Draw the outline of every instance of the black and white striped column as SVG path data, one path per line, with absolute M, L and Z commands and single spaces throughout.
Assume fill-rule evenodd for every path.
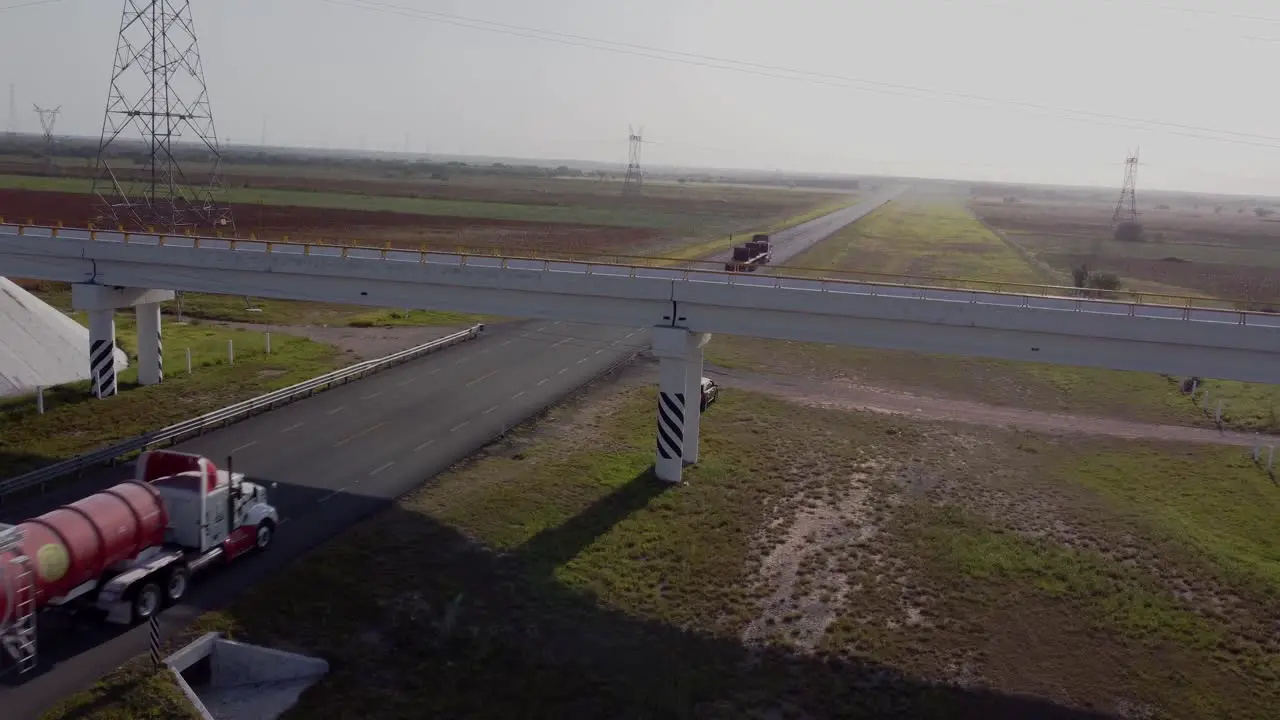
M 115 361 L 115 327 L 113 310 L 94 310 L 89 313 L 89 335 L 90 377 L 94 395 L 104 399 L 116 395 L 117 383 Z
M 682 476 L 686 415 L 686 359 L 688 343 L 688 332 L 680 328 L 659 327 L 652 330 L 652 347 L 654 355 L 660 359 L 656 453 L 654 471 L 658 479 L 670 483 L 679 483 Z
M 657 451 L 660 459 L 666 461 L 683 460 L 685 397 L 684 393 L 670 393 L 659 391 L 659 414 L 657 440 Z
M 138 362 L 138 377 L 140 385 L 153 385 L 163 382 L 163 354 L 160 303 L 145 303 L 136 305 Z
M 653 354 L 660 359 L 658 406 L 657 449 L 655 463 L 655 474 L 660 480 L 671 483 L 681 483 L 683 466 L 697 461 L 698 453 L 701 396 L 702 348 L 711 337 L 704 333 L 692 333 L 681 327 L 654 327 L 651 332 Z

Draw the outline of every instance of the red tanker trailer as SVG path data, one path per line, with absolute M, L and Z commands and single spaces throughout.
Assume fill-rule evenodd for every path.
M 24 672 L 36 665 L 36 614 L 43 609 L 74 606 L 95 608 L 105 614 L 106 621 L 125 624 L 147 620 L 166 604 L 176 603 L 185 595 L 191 576 L 219 560 L 229 560 L 269 545 L 279 520 L 262 486 L 245 481 L 242 474 L 216 468 L 206 457 L 171 451 L 152 451 L 139 456 L 135 478 L 14 526 L 0 524 L 0 645 Z

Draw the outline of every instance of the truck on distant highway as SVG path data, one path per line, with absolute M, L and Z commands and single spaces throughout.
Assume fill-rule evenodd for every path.
M 111 623 L 129 625 L 150 619 L 165 606 L 179 602 L 186 593 L 193 575 L 217 563 L 230 561 L 270 545 L 280 518 L 268 501 L 266 487 L 245 480 L 243 474 L 220 468 L 203 456 L 173 451 L 150 451 L 138 457 L 134 478 L 16 525 L 0 525 L 0 659 L 9 659 L 24 673 L 36 666 L 36 622 L 38 615 L 59 609 L 88 611 Z
M 731 259 L 725 265 L 725 270 L 731 272 L 751 272 L 770 261 L 771 256 L 770 235 L 762 233 L 756 233 L 747 243 L 733 247 Z

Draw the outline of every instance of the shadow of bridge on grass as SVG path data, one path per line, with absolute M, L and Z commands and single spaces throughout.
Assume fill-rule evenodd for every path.
M 331 661 L 331 678 L 305 695 L 291 718 L 341 717 L 359 707 L 370 717 L 498 717 L 595 718 L 764 717 L 841 717 L 1101 720 L 1109 715 L 1066 707 L 1047 700 L 935 683 L 869 659 L 802 654 L 784 646 L 748 647 L 735 636 L 718 635 L 608 608 L 589 592 L 569 588 L 556 578 L 555 570 L 660 497 L 682 491 L 663 484 L 647 470 L 559 526 L 545 530 L 510 551 L 499 552 L 479 544 L 447 524 L 399 505 L 391 505 L 375 519 L 319 552 L 327 554 L 263 591 L 263 595 L 291 590 L 287 612 L 238 613 L 251 640 L 309 647 Z M 295 590 L 326 579 L 331 586 L 304 598 Z

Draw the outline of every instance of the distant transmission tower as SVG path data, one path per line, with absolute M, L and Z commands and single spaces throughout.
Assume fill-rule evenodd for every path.
M 38 115 L 45 142 L 46 153 L 46 173 L 52 173 L 54 166 L 53 162 L 55 137 L 54 132 L 57 117 L 60 112 L 60 106 L 51 110 L 41 108 L 35 104 L 34 109 Z
M 1125 162 L 1125 176 L 1120 196 L 1113 214 L 1113 228 L 1123 223 L 1136 223 L 1138 215 L 1136 200 L 1136 180 L 1139 161 L 1138 153 L 1136 149 L 1132 154 L 1127 156 Z
M 12 82 L 9 86 L 9 99 L 7 131 L 10 135 L 16 134 L 18 118 L 16 99 L 16 90 L 15 86 Z
M 99 149 L 93 192 L 95 223 L 106 226 L 153 227 L 170 232 L 224 230 L 236 231 L 232 215 L 222 196 L 221 153 L 219 149 L 193 23 L 190 0 L 125 0 Z M 141 169 L 128 168 L 129 161 L 117 161 L 113 146 L 139 139 L 146 148 Z M 180 162 L 180 157 L 205 178 L 199 184 L 190 181 Z
M 642 137 L 643 128 L 638 132 L 632 130 L 629 125 L 629 156 L 627 170 L 624 180 L 623 195 L 639 195 L 642 189 L 643 175 L 640 162 L 643 141 Z

